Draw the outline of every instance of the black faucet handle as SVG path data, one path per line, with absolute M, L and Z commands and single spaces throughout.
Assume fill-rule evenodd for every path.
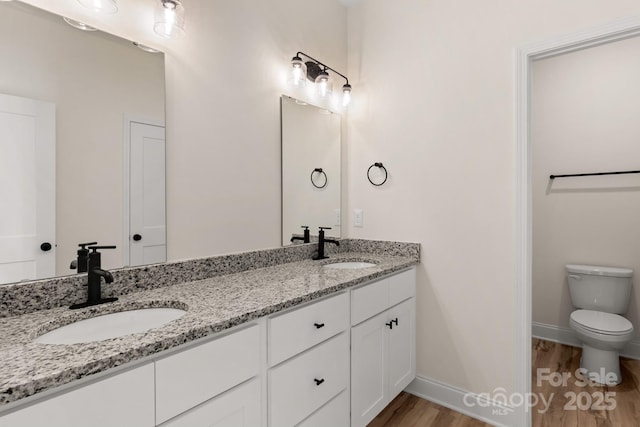
M 333 228 L 329 227 L 324 227 L 320 226 L 319 229 L 322 230 L 329 230 Z
M 116 249 L 116 246 L 114 245 L 109 245 L 105 246 L 101 245 L 102 246 L 90 246 L 87 248 L 93 250 L 94 253 L 96 253 L 98 249 Z
M 79 243 L 78 245 L 81 249 L 86 250 L 86 247 L 92 245 L 96 245 L 99 243 L 97 242 L 89 242 L 85 243 Z
M 306 230 L 310 229 L 309 228 L 309 226 L 308 225 L 304 225 L 300 227 Z

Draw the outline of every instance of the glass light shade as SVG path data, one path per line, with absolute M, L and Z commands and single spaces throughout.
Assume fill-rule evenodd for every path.
M 348 84 L 343 85 L 343 96 L 342 101 L 343 107 L 347 107 L 350 104 L 351 100 L 351 85 L 347 83 Z
M 316 78 L 315 81 L 319 95 L 322 97 L 325 97 L 332 93 L 332 85 L 330 80 L 329 75 L 326 71 L 321 71 Z
M 77 0 L 81 5 L 96 12 L 108 14 L 113 14 L 117 12 L 118 8 L 116 0 Z
M 292 63 L 290 82 L 295 86 L 303 86 L 306 82 L 306 66 L 300 57 L 296 56 L 292 58 L 291 65 Z
M 184 33 L 184 8 L 179 0 L 157 0 L 157 5 L 155 11 L 155 17 L 154 32 L 164 38 L 173 38 L 182 36 Z

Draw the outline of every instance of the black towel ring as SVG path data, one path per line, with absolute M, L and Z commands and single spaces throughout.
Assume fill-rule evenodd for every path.
M 381 186 L 386 182 L 388 177 L 388 173 L 386 169 L 381 162 L 376 162 L 369 167 L 367 171 L 367 177 L 370 183 L 375 186 Z M 370 175 L 371 170 L 374 166 L 379 168 L 383 170 L 384 172 L 384 179 L 382 182 L 378 183 L 373 182 Z
M 320 189 L 326 187 L 328 181 L 326 173 L 324 172 L 322 168 L 315 168 L 311 173 L 310 179 L 313 186 Z M 324 183 L 321 185 L 316 184 L 314 180 L 314 173 L 317 173 L 324 176 Z

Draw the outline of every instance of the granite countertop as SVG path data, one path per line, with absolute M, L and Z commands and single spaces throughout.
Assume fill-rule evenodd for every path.
M 322 261 L 307 260 L 288 263 L 122 295 L 117 302 L 79 310 L 72 310 L 62 307 L 5 318 L 0 323 L 0 408 L 9 403 L 99 372 L 104 371 L 288 308 L 417 264 L 417 260 L 412 257 L 346 252 Z M 187 313 L 182 317 L 156 329 L 103 341 L 69 345 L 33 344 L 32 339 L 43 333 L 74 321 L 102 314 L 146 307 L 170 307 L 186 309 Z M 376 266 L 363 269 L 326 269 L 321 265 L 337 261 L 372 261 Z

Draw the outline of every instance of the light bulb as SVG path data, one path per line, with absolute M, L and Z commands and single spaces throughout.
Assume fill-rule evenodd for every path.
M 318 74 L 318 75 L 315 80 L 315 82 L 317 85 L 319 94 L 323 97 L 327 96 L 330 92 L 329 78 L 329 74 L 324 70 Z
M 296 55 L 297 56 L 293 57 L 291 62 L 292 66 L 291 74 L 292 76 L 291 81 L 294 86 L 298 86 L 305 83 L 306 72 L 304 63 L 300 57 Z
M 170 38 L 182 36 L 184 33 L 184 8 L 179 0 L 158 0 L 155 15 L 154 31 L 159 35 L 165 38 Z
M 351 85 L 347 83 L 343 86 L 343 107 L 347 107 L 351 101 Z
M 118 8 L 116 0 L 77 0 L 81 5 L 96 12 L 108 14 L 113 14 L 117 12 Z

